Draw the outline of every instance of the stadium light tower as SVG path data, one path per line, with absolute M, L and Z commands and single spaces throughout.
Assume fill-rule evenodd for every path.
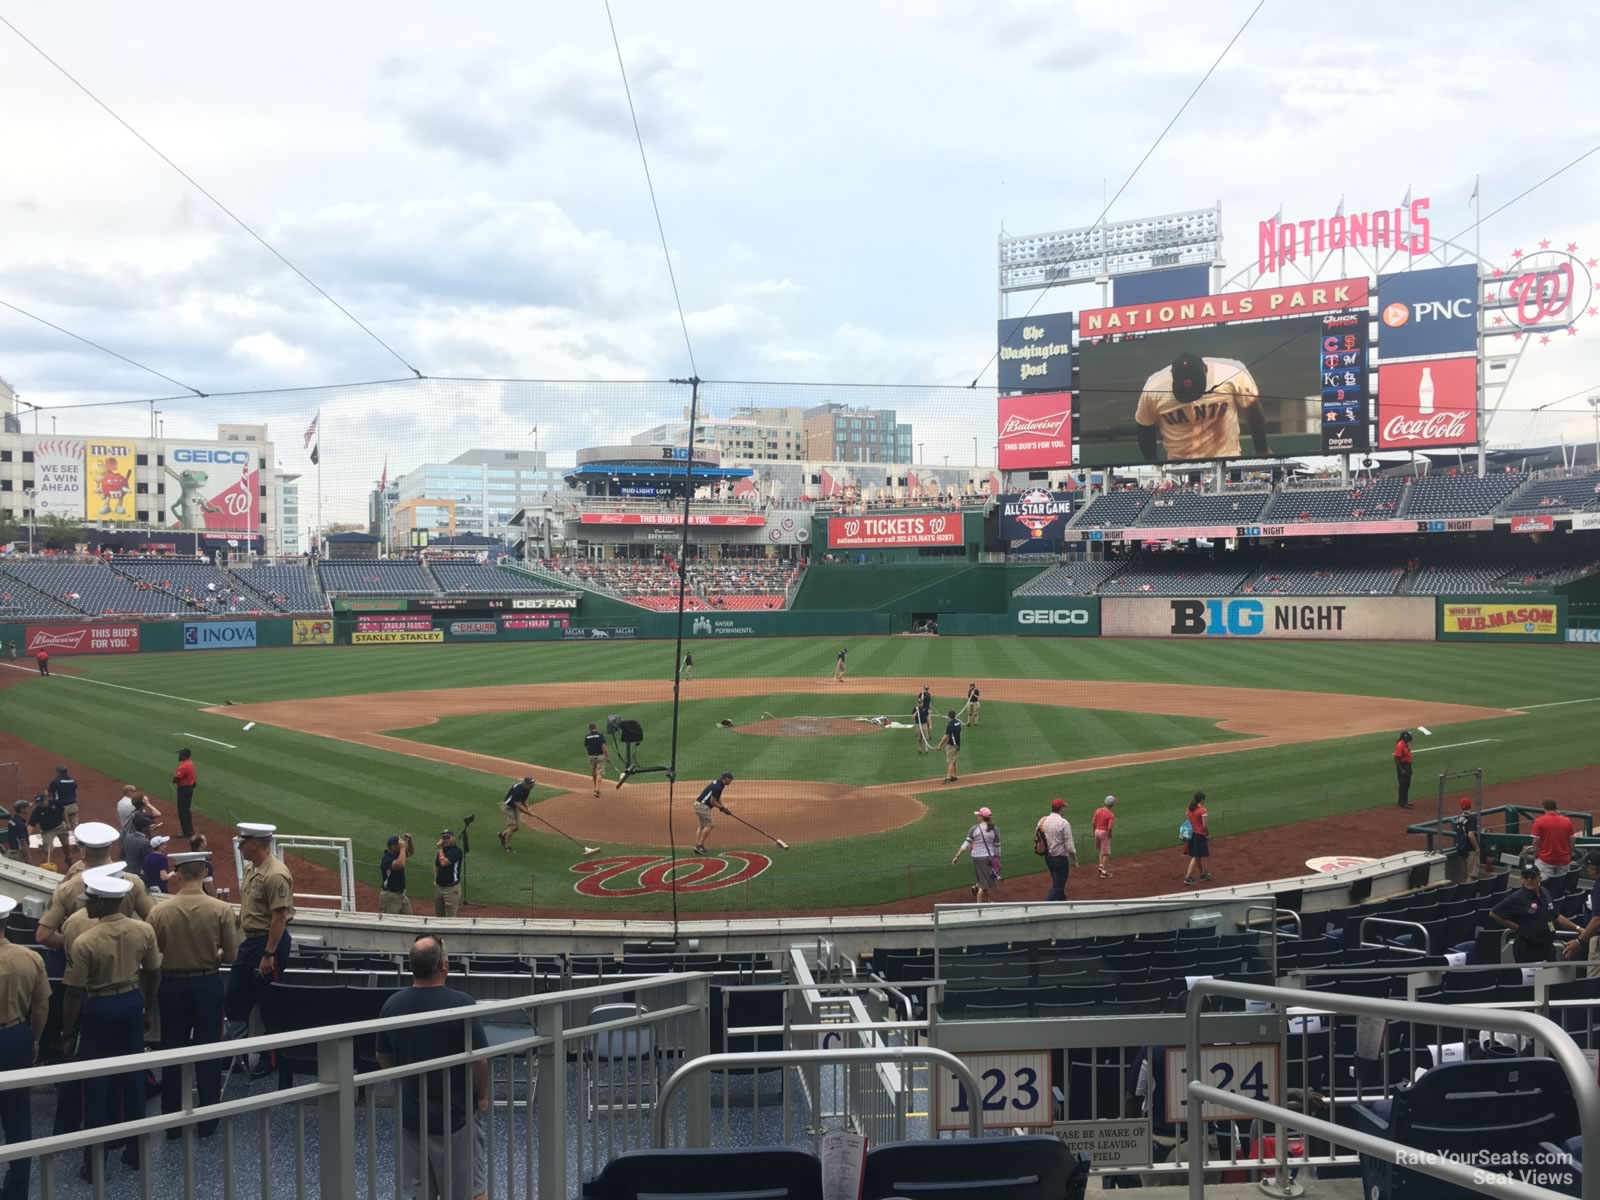
M 1596 466 L 1600 469 L 1600 395 L 1592 395 L 1587 398 L 1587 402 L 1591 405 L 1595 429 L 1595 442 Z

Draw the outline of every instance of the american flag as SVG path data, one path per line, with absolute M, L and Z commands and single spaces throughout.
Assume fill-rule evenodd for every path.
M 304 435 L 303 448 L 309 448 L 312 444 L 317 434 L 320 417 L 320 411 L 307 428 Z

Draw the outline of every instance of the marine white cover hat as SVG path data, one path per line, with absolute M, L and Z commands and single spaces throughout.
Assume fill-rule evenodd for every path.
M 106 848 L 116 843 L 120 836 L 119 831 L 109 824 L 99 822 L 83 822 L 76 828 L 76 839 L 81 846 L 89 848 Z
M 275 834 L 277 827 L 271 824 L 248 822 L 240 822 L 236 825 L 239 838 L 270 838 Z

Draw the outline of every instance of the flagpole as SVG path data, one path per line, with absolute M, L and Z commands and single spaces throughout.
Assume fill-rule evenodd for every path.
M 1474 297 L 1478 328 L 1476 364 L 1476 386 L 1475 405 L 1477 409 L 1478 437 L 1478 478 L 1483 478 L 1486 473 L 1486 456 L 1484 443 L 1486 432 L 1483 428 L 1483 415 L 1482 410 L 1484 374 L 1483 338 L 1484 316 L 1482 309 L 1481 248 L 1481 197 L 1480 193 L 1481 175 L 1475 175 L 1473 198 L 1474 208 L 1474 266 L 1477 291 Z

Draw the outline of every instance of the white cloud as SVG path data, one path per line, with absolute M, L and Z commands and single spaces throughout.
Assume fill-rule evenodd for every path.
M 234 355 L 273 371 L 300 366 L 307 362 L 308 356 L 303 348 L 288 344 L 275 334 L 268 332 L 249 335 L 235 339 L 231 348 Z

